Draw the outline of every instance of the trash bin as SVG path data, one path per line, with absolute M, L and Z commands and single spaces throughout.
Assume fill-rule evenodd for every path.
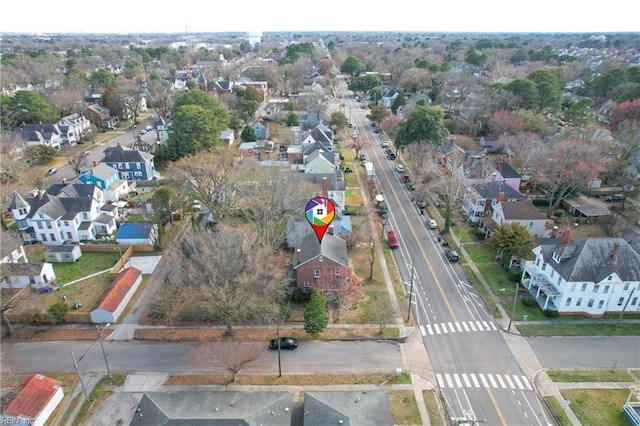
M 525 323 L 528 319 L 528 315 L 523 315 L 523 320 Z

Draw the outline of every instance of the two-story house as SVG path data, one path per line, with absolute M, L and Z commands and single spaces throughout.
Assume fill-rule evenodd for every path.
M 463 213 L 474 223 L 478 223 L 481 217 L 486 216 L 492 216 L 494 206 L 498 203 L 508 201 L 506 202 L 521 200 L 525 198 L 525 196 L 511 187 L 504 181 L 494 181 L 475 185 L 467 189 L 463 203 Z
M 525 227 L 533 238 L 546 238 L 551 237 L 555 229 L 557 228 L 554 221 L 547 218 L 538 208 L 534 206 L 530 200 L 524 199 L 510 202 L 497 202 L 493 208 L 493 215 L 490 217 L 481 217 L 479 227 L 485 233 L 485 237 L 489 238 L 494 230 L 502 224 L 519 223 Z
M 75 181 L 86 184 L 93 184 L 103 190 L 106 201 L 117 201 L 127 196 L 130 192 L 130 188 L 126 179 L 121 179 L 119 171 L 105 164 L 100 163 L 88 168 L 81 169 L 81 174 Z
M 304 174 L 322 174 L 335 173 L 337 167 L 334 152 L 326 152 L 321 149 L 317 149 L 304 158 Z
M 117 117 L 111 115 L 111 113 L 109 109 L 97 103 L 88 106 L 83 110 L 82 115 L 86 117 L 89 121 L 100 129 L 112 129 L 116 126 L 119 121 Z
M 132 180 L 150 180 L 159 178 L 159 174 L 155 171 L 154 158 L 152 154 L 128 148 L 124 148 L 118 144 L 118 145 L 109 149 L 105 149 L 105 154 L 100 162 L 119 171 L 121 179 Z
M 19 126 L 17 130 L 19 138 L 21 139 L 26 147 L 41 145 L 49 146 L 57 149 L 61 148 L 62 141 L 61 132 L 57 124 L 24 124 Z
M 345 239 L 326 233 L 320 244 L 315 234 L 311 233 L 302 238 L 297 245 L 294 255 L 293 266 L 296 277 L 295 281 L 298 288 L 343 288 L 346 284 L 351 275 Z
M 63 128 L 68 128 L 67 137 L 69 143 L 81 142 L 83 137 L 88 135 L 88 133 L 90 130 L 91 122 L 84 116 L 80 114 L 72 114 L 61 118 L 58 123 L 62 131 Z
M 640 313 L 640 256 L 623 238 L 589 238 L 571 242 L 565 237 L 559 245 L 540 245 L 533 249 L 534 260 L 525 263 L 521 282 L 536 299 L 543 309 L 557 310 L 560 314 L 583 314 L 595 317 L 600 317 L 608 313 Z
M 15 221 L 22 240 L 26 242 L 37 242 L 48 245 L 55 245 L 67 242 L 76 242 L 99 239 L 113 234 L 117 230 L 114 215 L 104 212 L 101 208 L 103 204 L 94 196 L 85 196 L 71 197 L 63 194 L 55 195 L 39 190 L 36 195 L 26 200 L 14 191 L 9 208 Z
M 454 170 L 458 167 L 462 160 L 460 159 L 465 155 L 465 150 L 458 146 L 451 140 L 448 143 L 438 146 L 436 150 L 436 160 L 438 164 L 446 168 L 453 174 Z
M 265 140 L 269 139 L 269 133 L 268 122 L 264 120 L 256 120 L 251 123 L 251 127 L 252 127 L 255 133 L 258 140 Z

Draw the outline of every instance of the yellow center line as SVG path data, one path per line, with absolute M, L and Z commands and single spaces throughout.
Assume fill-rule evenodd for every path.
M 431 273 L 433 279 L 436 284 L 441 295 L 449 311 L 453 321 L 458 321 L 456 316 L 446 296 L 445 296 L 443 288 L 440 282 L 436 276 L 432 265 L 427 257 L 423 247 L 415 231 L 411 221 L 410 221 L 404 208 L 401 203 L 397 194 L 386 173 L 384 173 L 384 177 L 389 184 L 389 186 L 398 204 L 415 240 L 418 244 L 419 249 Z M 381 165 L 377 150 L 374 149 L 373 151 L 377 161 Z M 369 140 L 369 144 L 373 147 L 371 140 Z
M 501 422 L 503 426 L 507 426 L 507 423 L 498 405 L 497 406 L 497 402 L 490 389 L 488 387 L 484 389 L 486 389 L 489 396 Z

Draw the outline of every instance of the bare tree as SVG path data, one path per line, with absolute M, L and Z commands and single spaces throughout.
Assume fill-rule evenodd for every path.
M 77 152 L 67 158 L 68 163 L 73 169 L 76 176 L 80 175 L 82 169 L 88 164 L 87 159 L 84 152 Z
M 318 279 L 314 282 L 314 288 L 321 292 L 325 300 L 326 307 L 332 310 L 334 322 L 340 322 L 340 312 L 345 300 L 354 290 L 351 285 L 350 282 L 343 277 L 334 275 L 331 269 L 330 274 L 322 275 L 322 278 Z
M 292 179 L 289 173 L 284 174 L 276 169 L 261 167 L 255 162 L 244 162 L 240 165 L 242 181 L 236 181 L 236 215 L 245 218 L 257 236 L 259 245 L 274 251 L 280 248 L 285 240 L 286 224 L 295 217 L 302 215 L 302 208 L 312 192 L 311 185 L 297 179 Z
M 172 107 L 174 95 L 169 84 L 163 80 L 152 80 L 149 85 L 150 99 L 150 104 L 157 109 L 156 110 L 160 117 L 164 119 L 168 118 L 168 114 Z
M 201 341 L 199 347 L 193 350 L 193 357 L 199 364 L 223 370 L 231 374 L 233 383 L 237 382 L 237 375 L 244 369 L 252 365 L 258 366 L 258 360 L 265 350 L 266 346 L 262 343 L 254 342 L 215 342 L 213 343 Z
M 0 182 L 4 185 L 17 181 L 20 177 L 22 172 L 26 169 L 26 163 L 23 155 L 22 144 L 21 142 L 14 132 L 0 132 Z
M 525 132 L 513 135 L 503 135 L 498 138 L 498 142 L 509 157 L 510 165 L 520 172 L 521 174 L 525 174 L 533 165 L 536 153 L 538 153 L 542 142 L 540 136 L 534 133 Z
M 151 318 L 152 321 L 166 321 L 172 329 L 175 329 L 173 320 L 174 308 L 174 302 L 176 299 L 178 293 L 178 289 L 174 286 L 169 277 L 165 275 L 163 282 L 155 295 L 155 299 L 151 304 L 149 308 L 148 314 Z
M 575 191 L 587 188 L 589 184 L 603 169 L 600 150 L 596 147 L 583 141 L 571 140 L 566 140 L 544 148 L 536 157 L 534 178 L 535 182 L 545 189 L 549 202 L 549 207 L 546 217 L 550 217 L 559 206 L 561 202 Z
M 6 336 L 10 338 L 14 332 L 13 326 L 9 317 L 8 312 L 20 304 L 24 297 L 20 295 L 23 293 L 19 293 L 11 297 L 7 300 L 4 300 L 0 308 L 0 315 L 2 323 L 6 330 Z
M 276 302 L 281 295 L 283 279 L 280 272 L 274 269 L 269 261 L 272 253 L 267 249 L 256 244 L 257 240 L 256 235 L 248 235 L 241 231 L 224 229 L 216 232 L 205 231 L 187 235 L 181 244 L 182 253 L 172 253 L 173 258 L 180 260 L 176 277 L 176 286 L 183 288 L 186 294 L 190 295 L 192 304 L 206 303 L 209 310 L 227 326 L 226 335 L 234 335 L 234 325 L 243 320 L 269 320 L 274 318 L 277 307 Z
M 387 325 L 391 324 L 393 321 L 395 316 L 395 312 L 393 306 L 390 301 L 387 297 L 378 296 L 375 301 L 372 308 L 375 314 L 375 318 L 379 325 L 379 333 L 382 334 Z

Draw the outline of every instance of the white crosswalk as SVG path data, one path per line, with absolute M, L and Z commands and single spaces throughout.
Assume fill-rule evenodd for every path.
M 498 329 L 494 323 L 490 321 L 462 321 L 458 322 L 436 323 L 430 324 L 426 324 L 426 327 L 420 325 L 420 329 L 423 336 L 430 335 L 450 334 L 464 332 L 493 331 L 497 331 Z
M 456 373 L 452 374 L 436 374 L 437 383 L 440 388 L 485 388 L 523 390 L 534 390 L 526 376 L 520 375 L 494 374 L 483 374 L 467 373 L 459 374 Z

